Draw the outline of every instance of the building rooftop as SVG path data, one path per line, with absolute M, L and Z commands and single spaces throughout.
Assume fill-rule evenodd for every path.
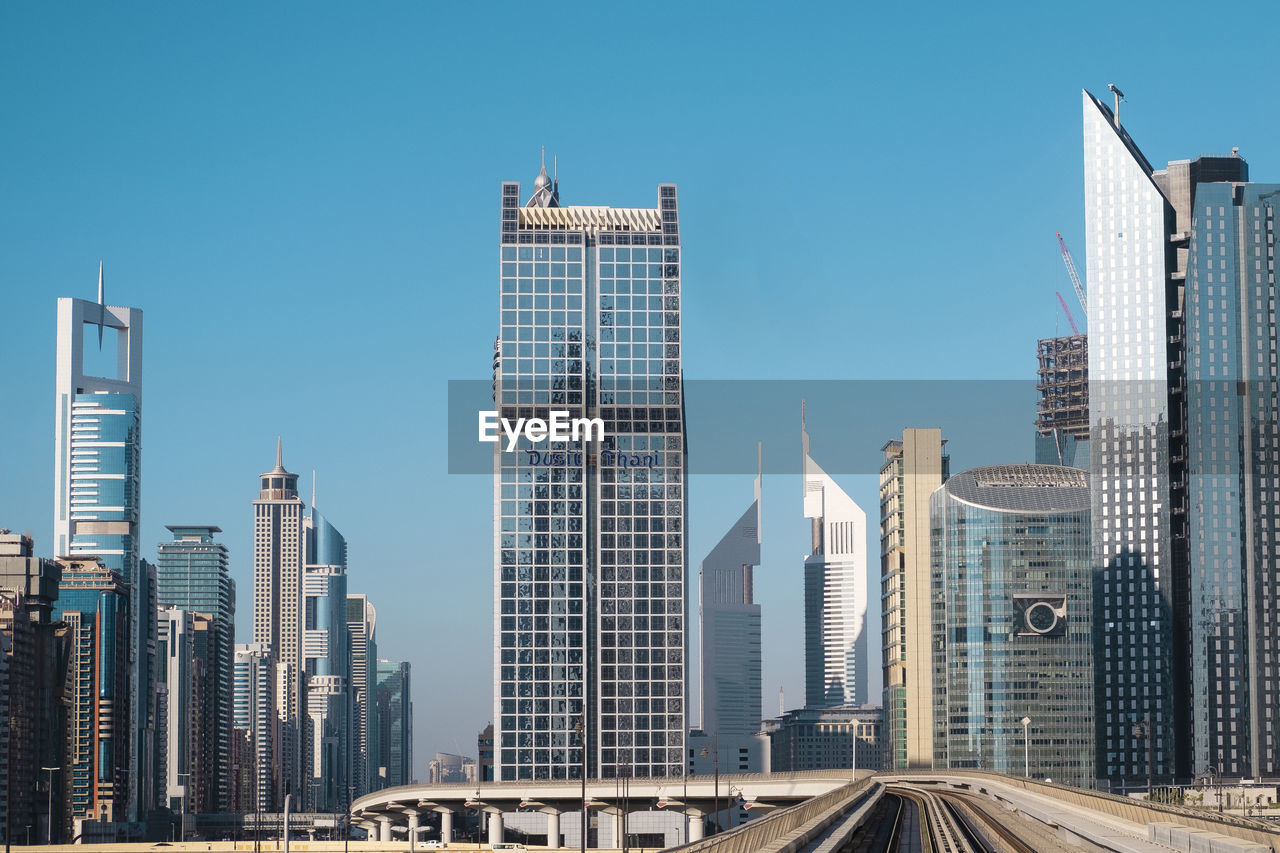
M 1079 512 L 1090 510 L 1089 473 L 1080 469 L 1053 465 L 1015 464 L 977 468 L 954 475 L 942 486 L 952 497 L 973 505 L 1003 512 Z

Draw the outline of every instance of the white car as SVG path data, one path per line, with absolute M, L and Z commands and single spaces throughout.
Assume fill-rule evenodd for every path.
M 439 840 L 433 840 L 423 841 L 418 843 L 417 848 L 421 850 L 424 849 L 443 849 L 447 847 L 447 844 Z

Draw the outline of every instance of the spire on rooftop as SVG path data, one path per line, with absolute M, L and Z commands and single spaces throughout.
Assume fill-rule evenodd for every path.
M 558 188 L 558 179 L 554 179 L 548 175 L 545 166 L 545 146 L 542 146 L 540 171 L 534 182 L 534 192 L 526 204 L 525 207 L 559 207 Z

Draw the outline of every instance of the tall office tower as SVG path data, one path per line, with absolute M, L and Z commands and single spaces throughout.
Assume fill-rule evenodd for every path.
M 981 769 L 1014 776 L 1025 774 L 1079 787 L 1093 787 L 1093 607 L 1088 473 L 1063 466 L 1019 464 L 979 468 L 952 476 L 931 498 L 931 562 L 934 570 L 931 645 L 933 650 L 935 767 Z
M 584 762 L 589 777 L 615 777 L 623 765 L 634 776 L 680 776 L 687 721 L 685 698 L 686 516 L 684 485 L 686 471 L 680 341 L 680 248 L 676 186 L 660 184 L 656 208 L 561 207 L 557 183 L 542 169 L 530 200 L 521 207 L 519 183 L 502 185 L 500 236 L 500 329 L 494 361 L 494 394 L 503 417 L 512 420 L 557 411 L 603 420 L 603 440 L 535 445 L 523 437 L 514 451 L 495 444 L 494 493 L 494 668 L 495 774 L 499 780 L 580 778 Z
M 195 613 L 167 606 L 159 611 L 159 646 L 161 664 L 158 675 L 166 696 L 165 707 L 163 751 L 158 757 L 162 760 L 164 788 L 159 798 L 166 808 L 176 811 L 200 812 L 197 790 L 208 782 L 207 768 L 200 766 L 197 741 L 201 733 L 199 700 L 205 675 L 204 667 L 195 650 L 196 641 Z
M 762 462 L 759 458 L 753 501 L 701 564 L 699 607 L 701 619 L 701 730 L 715 740 L 714 748 L 737 757 L 742 749 L 747 750 L 749 770 L 757 773 L 763 765 L 762 742 L 757 738 L 762 718 L 761 645 L 761 607 L 754 602 L 753 570 L 759 565 L 761 549 L 761 512 Z
M 129 687 L 130 614 L 129 587 L 123 576 L 95 558 L 63 558 L 59 594 L 52 617 L 66 623 L 68 631 L 66 698 L 68 705 L 68 727 L 62 774 L 66 776 L 62 828 L 65 834 L 71 819 L 122 821 L 128 808 L 130 766 L 128 745 L 130 728 Z
M 351 675 L 350 640 L 346 619 L 347 595 L 346 573 L 343 566 L 307 564 L 304 578 L 305 625 L 304 640 L 304 669 L 307 679 L 306 763 L 310 773 L 305 793 L 307 804 L 319 811 L 336 812 L 348 801 L 351 770 L 350 694 L 348 689 Z
M 932 493 L 950 477 L 950 460 L 940 428 L 904 429 L 901 440 L 891 440 L 883 446 L 884 462 L 880 472 L 881 605 L 885 730 L 885 759 L 889 769 L 931 769 L 933 761 L 933 689 L 931 649 L 928 644 L 931 603 L 930 599 L 929 504 Z
M 279 737 L 279 724 L 274 705 L 275 664 L 269 643 L 238 644 L 234 647 L 233 670 L 233 752 L 239 752 L 242 758 L 238 772 L 232 767 L 239 789 L 237 811 L 271 811 L 274 800 L 274 773 Z
M 150 616 L 138 591 L 147 581 L 139 575 L 140 487 L 142 386 L 142 310 L 106 305 L 101 266 L 97 302 L 68 298 L 58 299 L 56 391 L 54 542 L 57 556 L 96 556 L 132 589 L 130 623 L 135 636 L 127 659 L 129 720 L 144 731 L 150 726 L 152 691 L 142 654 L 153 641 Z M 128 753 L 128 806 L 117 813 L 120 820 L 138 817 L 139 784 L 151 771 L 142 766 L 147 740 L 141 732 L 119 732 Z M 111 375 L 93 376 L 85 369 L 96 364 L 92 348 L 103 349 L 107 331 L 114 340 L 114 367 L 101 371 Z
M 865 513 L 811 457 L 803 403 L 801 423 L 804 517 L 811 519 L 811 554 L 805 558 L 805 669 L 806 707 L 811 709 L 866 704 L 867 694 L 868 639 L 865 630 L 867 605 L 866 522 Z
M 274 660 L 273 706 L 278 723 L 273 765 L 276 773 L 271 803 L 273 808 L 282 808 L 285 794 L 301 797 L 303 769 L 302 730 L 305 715 L 305 695 L 302 681 L 302 582 L 306 555 L 304 531 L 304 504 L 297 492 L 297 476 L 284 469 L 282 462 L 282 442 L 277 439 L 276 467 L 260 476 L 260 497 L 254 501 L 254 577 L 253 642 L 267 645 Z
M 1280 713 L 1280 687 L 1271 664 L 1280 632 L 1280 606 L 1274 580 L 1280 567 L 1280 543 L 1275 535 L 1280 507 L 1274 463 L 1280 456 L 1280 403 L 1277 399 L 1277 324 L 1275 295 L 1276 205 L 1280 184 L 1199 183 L 1193 198 L 1185 298 L 1187 393 L 1190 611 L 1193 772 L 1203 775 L 1210 766 L 1223 776 L 1274 776 L 1280 769 L 1280 755 L 1273 736 Z
M 375 698 L 379 720 L 378 731 L 381 740 L 377 745 L 377 763 L 378 789 L 412 783 L 412 761 L 413 719 L 409 662 L 378 660 L 376 667 L 377 680 Z
M 365 594 L 347 594 L 347 624 L 351 639 L 352 773 L 351 784 L 357 797 L 370 792 L 370 739 L 372 699 L 376 682 L 376 610 Z
M 1206 184 L 1247 181 L 1247 165 L 1237 156 L 1171 162 L 1165 170 L 1154 170 L 1119 123 L 1118 114 L 1086 91 L 1083 98 L 1087 278 L 1091 285 L 1089 370 L 1093 553 L 1100 630 L 1096 673 L 1098 698 L 1096 770 L 1101 784 L 1147 778 L 1147 735 L 1156 779 L 1188 778 L 1206 768 L 1193 766 L 1192 624 L 1207 617 L 1193 612 L 1187 544 L 1192 517 L 1204 509 L 1190 505 L 1188 468 L 1185 322 L 1183 316 L 1189 239 L 1196 196 Z
M 13 736 L 0 741 L 0 753 L 6 756 L 0 787 L 9 786 L 0 796 L 12 816 L 8 825 L 17 839 L 17 827 L 32 826 L 36 838 L 47 838 L 47 800 L 35 793 L 40 767 L 62 766 L 64 758 L 66 715 L 63 694 L 65 686 L 65 647 L 51 618 L 61 578 L 61 565 L 56 561 L 35 556 L 32 538 L 0 529 L 0 634 L 9 648 L 9 722 Z
M 200 714 L 210 721 L 206 744 L 212 764 L 204 765 L 207 775 L 206 799 L 202 802 L 190 801 L 186 804 L 188 812 L 230 812 L 231 782 L 232 678 L 234 647 L 235 583 L 228 573 L 228 548 L 214 539 L 222 528 L 210 525 L 167 525 L 174 538 L 157 546 L 157 601 L 161 608 L 177 608 L 203 614 L 210 620 L 207 652 L 201 652 L 202 665 L 208 673 L 208 689 L 203 693 Z
M 1080 334 L 1039 340 L 1037 344 L 1039 401 L 1037 409 L 1035 457 L 1038 464 L 1057 464 L 1089 470 L 1088 335 Z

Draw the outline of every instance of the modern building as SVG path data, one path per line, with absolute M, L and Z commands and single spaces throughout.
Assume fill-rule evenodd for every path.
M 469 757 L 454 754 L 437 752 L 428 765 L 428 784 L 461 783 L 472 783 L 476 781 L 476 760 Z
M 636 776 L 680 776 L 686 728 L 686 459 L 681 362 L 680 249 L 677 191 L 673 184 L 659 184 L 655 208 L 561 206 L 557 182 L 542 169 L 523 207 L 518 182 L 502 184 L 499 241 L 499 328 L 494 361 L 494 393 L 500 416 L 510 419 L 565 411 L 575 418 L 599 418 L 604 428 L 579 434 L 579 441 L 535 445 L 523 436 L 514 450 L 494 447 L 494 673 L 495 774 L 500 780 L 581 778 L 615 777 L 623 766 Z
M 1037 389 L 1040 393 L 1037 409 L 1036 432 L 1036 463 L 1041 464 L 1057 464 L 1089 470 L 1088 336 L 1083 334 L 1043 339 L 1037 342 L 1038 378 Z
M 272 690 L 273 713 L 277 719 L 271 757 L 266 764 L 275 772 L 269 810 L 282 809 L 285 795 L 302 796 L 304 765 L 303 742 L 306 698 L 302 672 L 303 574 L 306 557 L 306 540 L 304 534 L 304 504 L 297 492 L 297 476 L 284 469 L 282 462 L 282 442 L 277 440 L 276 467 L 260 476 L 260 497 L 254 501 L 254 575 L 253 644 L 268 647 L 274 671 Z
M 1069 467 L 1022 464 L 979 468 L 953 475 L 931 498 L 932 625 L 935 768 L 979 769 L 1010 775 L 1029 775 L 1079 787 L 1092 787 L 1094 780 L 1093 599 L 1088 472 Z
M 235 603 L 235 582 L 229 575 L 227 547 L 214 539 L 222 528 L 210 525 L 167 525 L 174 538 L 157 546 L 157 600 L 161 608 L 176 608 L 204 615 L 210 620 L 207 651 L 201 653 L 201 664 L 208 676 L 208 688 L 202 695 L 201 718 L 210 720 L 206 737 L 210 763 L 200 762 L 206 773 L 204 795 L 201 800 L 192 799 L 185 806 L 190 813 L 231 811 L 231 753 Z
M 347 624 L 351 642 L 352 756 L 352 784 L 357 797 L 371 791 L 371 754 L 369 749 L 377 659 L 376 630 L 376 610 L 365 594 L 347 594 Z
M 349 686 L 351 677 L 350 636 L 347 625 L 347 579 L 344 565 L 309 563 L 305 568 L 303 595 L 305 616 L 303 662 L 307 686 L 307 710 L 304 752 L 309 777 L 304 803 L 318 811 L 334 813 L 344 807 L 351 792 L 351 715 Z
M 125 821 L 130 791 L 129 737 L 132 723 L 129 713 L 130 610 L 129 587 L 124 577 L 94 557 L 61 558 L 61 577 L 58 599 L 53 608 L 53 618 L 66 623 L 68 648 L 65 700 L 68 704 L 67 735 L 61 773 L 67 777 L 60 782 L 65 810 L 60 820 L 63 837 L 69 837 L 72 820 Z
M 409 663 L 378 660 L 377 665 L 377 684 L 375 690 L 375 699 L 379 738 L 375 754 L 377 773 L 376 789 L 408 784 L 413 781 L 412 766 L 413 717 Z
M 745 748 L 753 759 L 744 770 L 758 773 L 763 762 L 758 738 L 762 717 L 761 646 L 761 608 L 754 600 L 754 568 L 759 565 L 762 539 L 761 522 L 762 458 L 754 484 L 754 500 L 701 563 L 699 606 L 701 621 L 701 731 L 718 739 L 718 746 L 735 752 Z
M 208 755 L 202 755 L 202 742 L 212 734 L 212 726 L 202 702 L 210 687 L 206 661 L 197 650 L 197 645 L 207 645 L 209 617 L 175 607 L 164 607 L 159 612 L 158 648 L 160 661 L 158 682 L 164 687 L 165 703 L 163 750 L 157 757 L 163 769 L 163 787 L 159 799 L 163 806 L 175 812 L 202 812 L 200 791 L 207 790 L 214 781 Z M 197 618 L 203 623 L 204 635 L 197 640 Z
M 867 692 L 868 642 L 865 627 L 867 607 L 866 514 L 811 457 L 802 401 L 801 422 L 804 517 L 811 519 L 811 550 L 805 561 L 805 667 L 806 707 L 811 709 L 865 704 Z
M 770 772 L 789 772 L 843 768 L 877 771 L 885 765 L 883 709 L 876 705 L 793 710 L 775 719 L 765 721 L 764 732 L 769 737 L 771 755 Z
M 1188 780 L 1207 771 L 1215 753 L 1223 764 L 1242 754 L 1209 742 L 1220 735 L 1244 748 L 1247 710 L 1231 682 L 1247 682 L 1248 640 L 1228 632 L 1233 598 L 1243 604 L 1257 552 L 1233 542 L 1234 567 L 1222 563 L 1223 556 L 1191 546 L 1192 530 L 1225 532 L 1234 519 L 1207 515 L 1218 475 L 1231 476 L 1228 424 L 1221 420 L 1222 387 L 1199 386 L 1204 396 L 1193 405 L 1188 398 L 1188 358 L 1200 357 L 1200 382 L 1210 379 L 1206 368 L 1238 367 L 1218 348 L 1232 341 L 1250 345 L 1249 372 L 1261 354 L 1263 375 L 1271 379 L 1261 338 L 1234 337 L 1270 324 L 1269 270 L 1252 266 L 1267 259 L 1247 252 L 1267 245 L 1236 242 L 1254 226 L 1239 219 L 1228 231 L 1226 212 L 1245 218 L 1268 207 L 1260 192 L 1244 203 L 1248 165 L 1236 154 L 1170 162 L 1165 169 L 1154 170 L 1121 124 L 1116 109 L 1083 92 L 1085 204 L 1090 335 L 1089 372 L 1093 553 L 1099 609 L 1097 759 L 1099 785 L 1147 779 L 1149 755 L 1156 781 Z M 1193 463 L 1189 436 L 1207 426 L 1199 435 L 1225 442 Z M 1202 299 L 1194 331 L 1185 315 L 1193 289 Z M 1199 227 L 1195 272 L 1188 267 L 1192 234 Z M 1217 187 L 1210 205 L 1197 200 L 1207 187 Z M 1241 299 L 1237 286 L 1258 288 L 1258 294 Z M 1258 610 L 1245 637 L 1259 636 Z M 1222 193 L 1238 193 L 1241 202 L 1228 206 Z M 1210 309 L 1209 287 L 1223 288 Z M 1216 715 L 1238 707 L 1239 715 L 1226 719 Z M 1242 490 L 1230 496 L 1240 504 L 1249 499 Z M 1248 405 L 1266 405 L 1261 394 Z M 1236 729 L 1215 729 L 1219 720 Z M 1228 314 L 1228 299 L 1240 314 Z M 1218 280 L 1209 283 L 1210 263 Z
M 275 756 L 279 739 L 279 723 L 273 702 L 276 665 L 269 644 L 237 644 L 234 649 L 233 670 L 233 753 L 240 756 L 238 766 L 233 762 L 233 777 L 236 787 L 233 793 L 236 811 L 271 811 L 274 800 Z
M 493 781 L 494 753 L 494 725 L 490 723 L 477 734 L 477 751 L 478 781 Z
M 145 659 L 147 650 L 154 647 L 154 624 L 142 593 L 149 579 L 140 573 L 140 485 L 142 394 L 142 313 L 140 309 L 106 305 L 101 265 L 97 302 L 61 297 L 57 304 L 54 546 L 58 556 L 97 558 L 132 590 L 129 624 L 133 637 L 127 659 L 129 719 L 137 730 L 115 732 L 129 756 L 126 769 L 127 804 L 117 815 L 120 820 L 137 819 L 141 786 L 153 770 L 145 764 L 154 693 Z M 115 359 L 93 355 L 110 342 Z
M 15 842 L 20 828 L 33 827 L 34 838 L 48 839 L 48 798 L 37 793 L 37 786 L 49 782 L 38 773 L 41 767 L 61 766 L 64 756 L 66 714 L 63 699 L 65 684 L 65 646 L 51 617 L 58 595 L 62 568 L 57 561 L 35 556 L 32 538 L 0 529 L 0 643 L 4 650 L 5 685 L 0 690 L 0 703 L 8 706 L 4 715 L 13 736 L 0 740 L 0 754 L 5 772 L 0 773 L 0 806 L 7 818 L 2 825 L 11 829 Z M 56 826 L 52 838 L 61 837 Z
M 1187 384 L 1187 486 L 1188 514 L 1192 771 L 1199 777 L 1213 767 L 1221 777 L 1273 777 L 1280 772 L 1280 748 L 1272 734 L 1280 723 L 1280 684 L 1271 661 L 1280 631 L 1280 604 L 1274 581 L 1280 566 L 1280 497 L 1274 462 L 1280 457 L 1280 401 L 1277 396 L 1276 213 L 1280 184 L 1204 182 L 1193 187 L 1184 307 Z
M 929 501 L 934 491 L 950 476 L 950 461 L 940 429 L 905 429 L 900 440 L 891 440 L 883 446 L 884 459 L 879 478 L 883 692 L 885 761 L 887 769 L 929 769 L 933 762 L 933 708 L 932 651 L 927 644 L 931 622 L 929 530 Z

